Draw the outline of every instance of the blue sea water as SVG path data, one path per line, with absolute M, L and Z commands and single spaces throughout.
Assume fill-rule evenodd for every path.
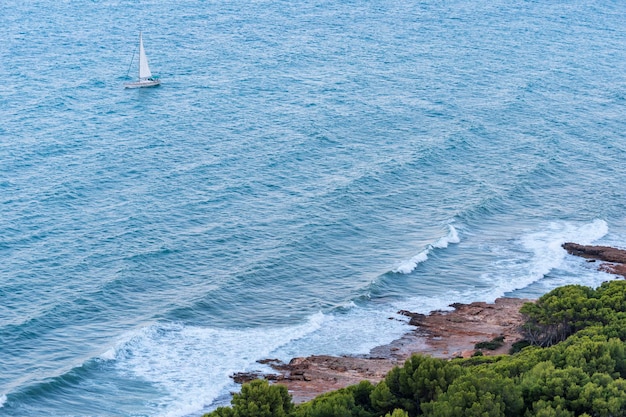
M 565 241 L 626 246 L 626 116 L 626 9 L 621 1 L 506 1 L 502 0 L 402 1 L 135 1 L 4 1 L 0 6 L 0 372 L 0 416 L 193 416 L 227 403 L 236 386 L 229 377 L 233 372 L 260 369 L 258 359 L 320 354 L 359 354 L 402 335 L 409 327 L 395 311 L 405 309 L 426 313 L 454 302 L 491 301 L 500 296 L 536 297 L 561 284 L 597 285 L 613 276 L 596 271 L 594 265 L 569 256 L 559 246 Z M 161 76 L 162 87 L 125 91 L 122 84 L 136 77 L 131 62 L 141 29 L 153 73 Z

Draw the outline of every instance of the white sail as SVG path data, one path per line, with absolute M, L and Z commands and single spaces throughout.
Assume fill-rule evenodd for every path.
M 154 78 L 153 77 L 150 70 L 147 57 L 144 49 L 142 37 L 142 33 L 140 31 L 139 48 L 139 77 L 137 81 L 124 84 L 126 88 L 131 88 L 152 87 L 160 85 L 162 83 L 158 77 Z M 133 56 L 134 59 L 134 53 Z
M 146 56 L 143 44 L 141 32 L 140 34 L 139 57 L 139 78 L 141 79 L 150 78 L 152 75 L 149 66 L 147 56 Z

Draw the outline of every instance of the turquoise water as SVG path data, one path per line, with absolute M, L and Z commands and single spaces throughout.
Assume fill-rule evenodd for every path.
M 229 402 L 232 372 L 263 369 L 256 361 L 270 356 L 283 359 L 312 353 L 357 354 L 394 339 L 409 329 L 396 310 L 431 311 L 455 302 L 490 301 L 500 296 L 535 297 L 563 283 L 594 285 L 614 277 L 597 272 L 592 264 L 568 256 L 559 246 L 565 241 L 626 246 L 626 207 L 625 203 L 626 10 L 620 2 L 555 2 L 455 1 L 451 2 L 253 1 L 248 2 L 182 1 L 9 2 L 0 5 L 0 323 L 0 416 L 192 416 Z M 152 72 L 161 76 L 163 86 L 153 89 L 123 90 L 136 71 L 129 66 L 141 29 Z

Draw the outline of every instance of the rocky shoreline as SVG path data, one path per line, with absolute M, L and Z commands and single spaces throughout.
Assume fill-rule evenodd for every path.
M 315 355 L 303 358 L 294 358 L 288 364 L 271 358 L 260 362 L 268 365 L 276 372 L 272 373 L 249 372 L 232 375 L 235 381 L 241 383 L 258 378 L 263 378 L 286 386 L 293 398 L 294 403 L 305 402 L 325 392 L 339 389 L 366 380 L 376 384 L 395 366 L 400 365 L 413 354 L 418 353 L 440 358 L 470 357 L 480 350 L 483 355 L 496 355 L 508 353 L 514 343 L 523 339 L 519 329 L 524 320 L 519 311 L 522 305 L 532 300 L 510 298 L 499 298 L 493 303 L 478 302 L 451 305 L 454 309 L 450 311 L 436 311 L 426 315 L 404 311 L 398 312 L 410 318 L 409 324 L 416 328 L 387 345 L 374 348 L 367 356 L 341 356 Z M 573 243 L 564 243 L 563 248 L 573 255 L 586 258 L 593 262 L 597 260 L 604 261 L 598 268 L 606 272 L 626 277 L 626 251 L 609 247 L 580 245 Z M 489 345 L 488 349 L 477 348 L 477 344 Z
M 502 341 L 500 346 L 495 349 L 481 349 L 483 355 L 494 355 L 508 353 L 513 343 L 522 339 L 518 329 L 522 322 L 522 317 L 519 310 L 523 303 L 530 300 L 510 298 L 501 298 L 492 303 L 476 302 L 469 304 L 455 304 L 452 311 L 438 311 L 425 315 L 404 311 L 398 312 L 411 318 L 409 323 L 416 328 L 387 345 L 374 348 L 369 355 L 357 356 L 341 356 L 315 355 L 303 358 L 294 358 L 288 364 L 272 359 L 261 361 L 271 367 L 276 373 L 265 374 L 254 372 L 233 374 L 234 381 L 241 383 L 257 378 L 262 378 L 285 385 L 292 396 L 295 403 L 305 402 L 323 393 L 355 384 L 363 380 L 368 380 L 373 383 L 379 382 L 395 366 L 400 365 L 415 352 L 441 358 L 470 357 L 478 350 L 475 345 L 482 342 L 490 342 L 497 339 Z

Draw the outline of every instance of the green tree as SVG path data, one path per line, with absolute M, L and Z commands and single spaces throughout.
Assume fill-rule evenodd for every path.
M 622 341 L 626 341 L 626 313 L 622 312 L 618 312 L 616 313 L 612 313 L 612 318 L 603 326 L 601 326 L 598 332 L 612 338 L 617 338 Z
M 615 377 L 619 376 L 619 372 L 616 372 L 617 361 L 623 362 L 626 358 L 624 355 L 624 347 L 621 341 L 614 339 L 608 340 L 603 336 L 597 336 L 593 339 L 587 336 L 573 336 L 572 340 L 565 341 L 563 351 L 564 360 L 566 365 L 579 368 L 590 376 L 596 373 L 605 373 Z
M 522 415 L 524 404 L 520 389 L 512 379 L 504 377 L 487 368 L 477 368 L 455 380 L 449 387 L 447 391 L 436 400 L 422 406 L 425 415 L 431 417 L 514 417 Z
M 355 405 L 354 398 L 348 393 L 335 391 L 331 393 L 321 395 L 309 402 L 296 407 L 295 417 L 352 417 L 356 407 Z
M 293 409 L 293 404 L 286 388 L 281 385 L 269 385 L 267 381 L 263 380 L 255 380 L 242 386 L 241 392 L 234 395 L 231 401 L 232 408 L 226 407 L 221 407 L 210 413 L 203 415 L 206 417 L 288 417 Z
M 345 389 L 348 392 L 353 396 L 356 408 L 357 406 L 363 411 L 360 415 L 367 413 L 373 412 L 371 401 L 371 394 L 375 388 L 370 382 L 365 380 L 356 385 L 350 386 Z
M 294 413 L 294 417 L 372 417 L 373 415 L 370 404 L 369 395 L 373 389 L 372 384 L 367 381 L 363 381 L 359 384 L 335 391 L 320 395 L 311 401 L 297 406 Z
M 626 380 L 620 379 L 613 380 L 609 375 L 600 373 L 594 375 L 589 383 L 584 386 L 577 401 L 574 401 L 573 408 L 577 415 L 584 413 L 599 417 L 622 417 L 626 416 Z
M 538 346 L 530 346 L 512 356 L 506 356 L 491 366 L 493 370 L 504 377 L 515 378 L 520 376 L 532 369 L 536 364 L 550 359 L 551 355 L 549 349 L 537 347 Z
M 605 309 L 615 312 L 626 312 L 626 280 L 615 280 L 605 282 L 596 289 L 596 295 Z
M 388 373 L 385 379 L 378 384 L 371 395 L 372 407 L 381 414 L 391 412 L 397 408 L 406 410 L 410 416 L 415 416 L 421 413 L 421 404 L 431 401 L 447 390 L 448 386 L 465 371 L 458 364 L 443 360 L 419 355 L 412 355 L 401 368 L 397 367 Z
M 528 411 L 526 414 L 527 417 L 574 417 L 574 412 L 567 410 L 563 410 L 561 406 L 553 407 L 551 403 L 543 400 L 538 400 L 533 406 L 532 411 Z
M 541 401 L 550 403 L 554 409 L 561 405 L 561 409 L 568 410 L 572 409 L 570 402 L 577 399 L 581 393 L 582 387 L 590 381 L 590 377 L 579 368 L 569 367 L 562 369 L 557 369 L 552 362 L 546 361 L 538 364 L 530 371 L 524 375 L 520 384 L 525 403 L 528 408 L 534 407 L 536 403 Z
M 595 290 L 588 287 L 577 285 L 572 285 L 556 288 L 538 299 L 536 303 L 526 303 L 520 311 L 527 318 L 523 328 L 525 336 L 531 343 L 541 346 L 549 346 L 561 342 L 571 335 L 578 331 L 591 326 L 610 326 L 604 332 L 611 337 L 619 337 L 622 341 L 626 341 L 626 280 L 616 280 L 604 283 Z M 616 320 L 620 320 L 620 325 L 612 325 Z
M 626 381 L 620 378 L 613 379 L 610 374 L 598 372 L 590 376 L 580 367 L 567 366 L 562 369 L 556 368 L 552 362 L 542 362 L 524 376 L 521 383 L 522 390 L 526 406 L 538 416 L 539 411 L 560 413 L 571 412 L 577 416 L 586 413 L 597 417 L 626 416 Z
M 531 343 L 541 346 L 550 346 L 564 340 L 577 331 L 597 322 L 598 311 L 601 303 L 595 297 L 595 291 L 588 287 L 577 285 L 569 285 L 562 287 L 556 288 L 538 299 L 535 303 L 526 303 L 519 311 L 527 318 L 522 328 L 525 336 Z

